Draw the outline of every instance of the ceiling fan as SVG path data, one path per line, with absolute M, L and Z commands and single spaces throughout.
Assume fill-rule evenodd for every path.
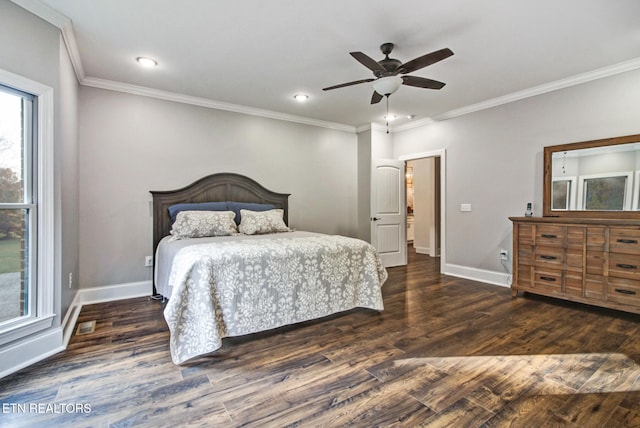
M 331 90 L 367 82 L 373 82 L 374 92 L 371 99 L 371 104 L 375 104 L 381 101 L 384 96 L 388 96 L 395 92 L 402 84 L 422 88 L 438 90 L 445 86 L 445 83 L 434 80 L 421 77 L 405 75 L 445 59 L 454 54 L 450 49 L 446 48 L 426 54 L 405 63 L 389 57 L 394 47 L 393 43 L 388 42 L 381 45 L 380 50 L 386 56 L 382 60 L 376 61 L 367 55 L 361 52 L 350 52 L 350 55 L 373 72 L 375 78 L 364 79 L 341 84 L 324 88 L 323 90 Z

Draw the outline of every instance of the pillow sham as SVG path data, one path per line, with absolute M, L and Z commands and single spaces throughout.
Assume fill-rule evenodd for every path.
M 284 222 L 283 218 L 284 210 L 280 209 L 275 209 L 259 212 L 242 209 L 241 212 L 241 222 L 239 228 L 239 232 L 248 235 L 274 233 L 291 231 Z
M 171 219 L 171 223 L 175 222 L 177 216 L 179 212 L 184 211 L 231 211 L 227 206 L 227 202 L 203 202 L 201 203 L 181 203 L 172 205 L 168 207 L 169 214 Z
M 177 214 L 176 219 L 170 232 L 172 236 L 171 240 L 216 236 L 225 236 L 238 234 L 236 225 L 234 220 L 235 214 L 231 211 L 182 211 Z
M 241 210 L 248 210 L 258 212 L 272 210 L 276 208 L 273 204 L 269 204 L 240 202 L 227 201 L 228 211 L 233 211 L 236 215 L 235 220 L 238 225 L 241 223 Z

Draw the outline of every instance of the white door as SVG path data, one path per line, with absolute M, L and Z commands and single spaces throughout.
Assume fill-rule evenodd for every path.
M 378 251 L 385 267 L 407 265 L 406 223 L 405 162 L 380 158 L 373 163 L 371 198 L 372 203 L 371 216 L 371 235 L 372 243 Z

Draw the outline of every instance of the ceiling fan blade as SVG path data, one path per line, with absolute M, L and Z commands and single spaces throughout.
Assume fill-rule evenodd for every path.
M 371 99 L 371 103 L 369 104 L 376 104 L 380 102 L 382 100 L 383 96 L 382 94 L 381 96 L 378 92 L 374 91 Z
M 371 78 L 369 79 L 364 79 L 341 84 L 323 88 L 323 90 L 331 90 L 354 85 L 373 81 L 376 79 Z
M 443 48 L 445 49 L 438 50 L 414 59 L 398 67 L 402 74 L 410 73 L 445 59 L 454 54 L 449 48 Z
M 440 89 L 445 86 L 445 83 L 430 79 L 420 77 L 412 76 L 401 76 L 404 85 L 412 86 L 421 88 L 434 89 Z
M 386 70 L 376 61 L 362 52 L 350 52 L 350 55 L 363 65 L 375 73 L 376 72 L 384 73 Z

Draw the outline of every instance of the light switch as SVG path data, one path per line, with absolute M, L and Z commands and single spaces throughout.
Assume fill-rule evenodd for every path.
M 463 204 L 461 204 L 460 209 L 461 212 L 471 212 L 472 210 L 471 204 L 465 203 Z

